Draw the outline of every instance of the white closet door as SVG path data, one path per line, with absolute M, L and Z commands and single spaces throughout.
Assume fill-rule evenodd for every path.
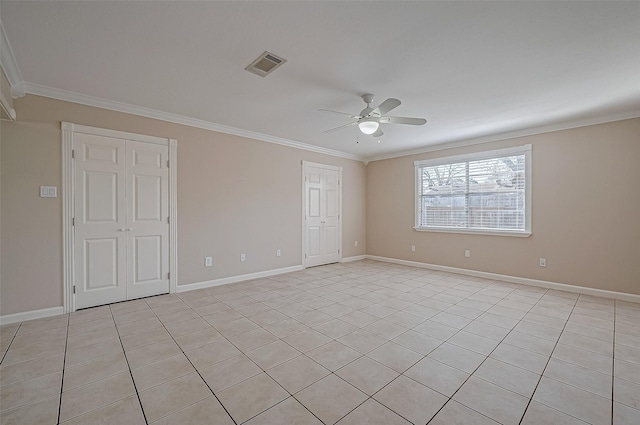
M 126 171 L 127 193 L 127 230 L 126 235 L 128 240 L 127 271 L 127 299 L 137 298 L 169 292 L 169 250 L 168 197 L 168 146 L 140 142 L 128 141 L 126 147 L 127 166 Z
M 332 263 L 340 261 L 340 228 L 341 222 L 339 217 L 340 205 L 339 170 L 305 165 L 305 265 L 308 267 Z
M 169 292 L 169 234 L 168 213 L 169 209 L 168 188 L 168 146 L 109 137 L 76 133 L 74 137 L 75 167 L 75 280 L 76 309 Z
M 76 133 L 74 140 L 75 163 L 75 271 L 76 308 L 80 308 L 124 300 L 127 292 L 126 281 L 126 209 L 124 200 L 125 188 L 125 141 L 120 139 Z

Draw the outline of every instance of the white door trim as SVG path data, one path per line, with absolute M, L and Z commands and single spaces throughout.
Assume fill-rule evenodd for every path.
M 307 199 L 306 182 L 305 178 L 307 173 L 307 167 L 322 168 L 337 171 L 338 173 L 338 191 L 339 201 L 338 212 L 339 216 L 338 223 L 339 228 L 338 233 L 339 242 L 340 246 L 339 251 L 339 262 L 342 261 L 342 199 L 342 167 L 310 162 L 306 161 L 302 161 L 302 176 L 301 180 L 302 192 L 302 204 L 301 217 L 302 227 L 301 232 L 302 236 L 301 257 L 301 261 L 303 268 L 307 268 L 306 249 L 306 221 L 305 212 Z
M 74 142 L 74 133 L 81 133 L 105 136 L 169 146 L 169 253 L 170 293 L 175 293 L 177 286 L 177 140 L 137 134 L 80 125 L 62 121 L 61 125 L 62 141 L 62 186 L 61 190 L 63 211 L 62 219 L 63 235 L 63 310 L 65 314 L 75 311 L 75 300 L 73 289 L 75 282 L 74 272 L 75 268 L 74 237 L 73 219 L 75 208 L 75 169 L 72 154 Z

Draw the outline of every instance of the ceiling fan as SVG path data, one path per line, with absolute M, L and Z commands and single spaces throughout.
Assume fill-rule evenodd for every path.
M 320 111 L 330 112 L 350 116 L 354 121 L 325 131 L 325 133 L 337 131 L 357 124 L 359 129 L 362 133 L 376 137 L 381 137 L 383 134 L 380 124 L 385 124 L 390 123 L 395 124 L 418 125 L 424 125 L 427 121 L 423 118 L 395 117 L 385 116 L 386 113 L 396 108 L 401 104 L 400 100 L 393 98 L 388 98 L 375 108 L 370 106 L 374 98 L 374 94 L 365 94 L 361 96 L 367 106 L 357 115 L 336 111 L 324 109 L 320 109 Z

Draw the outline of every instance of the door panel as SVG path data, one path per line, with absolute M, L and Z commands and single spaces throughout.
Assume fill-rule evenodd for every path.
M 161 280 L 162 266 L 162 235 L 156 235 L 154 236 L 144 236 L 134 238 L 135 250 L 134 258 L 138 261 L 133 264 L 134 268 L 134 278 L 133 285 L 154 280 Z
M 168 221 L 168 170 L 167 166 L 168 150 L 167 146 L 131 141 L 127 141 L 127 160 L 126 179 L 131 199 L 128 209 L 128 229 L 129 247 L 128 262 L 131 266 L 128 271 L 128 299 L 136 298 L 169 292 Z
M 85 290 L 88 291 L 110 287 L 116 287 L 118 283 L 117 279 L 118 273 L 118 243 L 117 238 L 105 238 L 103 239 L 85 239 L 85 249 L 84 258 L 86 259 L 85 276 Z
M 153 221 L 158 222 L 161 220 L 162 208 L 162 198 L 161 193 L 162 187 L 161 180 L 161 176 L 135 175 L 134 177 L 135 181 L 133 187 L 134 210 L 133 211 L 134 222 L 145 221 Z
M 85 180 L 83 188 L 85 201 L 83 213 L 84 223 L 111 222 L 117 222 L 118 196 L 118 175 L 114 172 L 99 172 L 85 171 L 84 176 Z
M 126 236 L 123 230 L 126 226 L 124 199 L 125 187 L 124 173 L 125 163 L 125 140 L 77 133 L 74 137 L 74 150 L 77 154 L 75 162 L 76 181 L 75 186 L 75 266 L 76 308 L 80 308 L 108 303 L 126 299 Z
M 305 255 L 305 266 L 313 266 L 340 261 L 340 221 L 339 217 L 340 205 L 339 170 L 305 165 Z
M 99 136 L 77 135 L 86 139 L 91 137 L 94 141 L 86 140 L 82 149 L 77 150 L 77 152 L 83 152 L 84 156 L 83 157 L 84 161 L 89 161 L 95 164 L 100 163 L 114 165 L 118 164 L 119 159 L 118 156 L 119 147 L 118 146 L 99 144 L 107 138 Z

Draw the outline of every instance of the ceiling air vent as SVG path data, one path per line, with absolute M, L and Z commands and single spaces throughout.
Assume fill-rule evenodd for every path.
M 248 66 L 244 69 L 259 76 L 264 77 L 271 73 L 277 68 L 286 62 L 286 60 L 282 58 L 277 56 L 272 53 L 266 51 L 262 54 Z

